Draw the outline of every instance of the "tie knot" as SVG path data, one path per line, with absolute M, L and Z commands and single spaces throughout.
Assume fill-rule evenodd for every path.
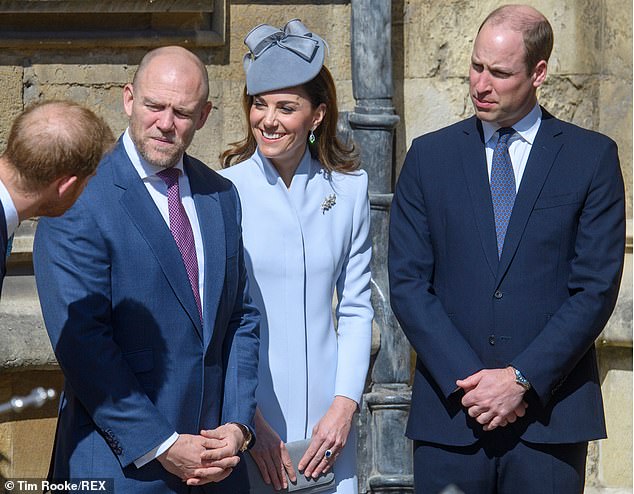
M 178 182 L 178 178 L 180 173 L 178 169 L 174 167 L 170 167 L 163 170 L 156 174 L 167 184 L 168 187 L 174 186 L 173 185 Z
M 498 130 L 499 136 L 499 141 L 506 143 L 515 132 L 516 132 L 514 128 L 510 127 L 503 127 Z

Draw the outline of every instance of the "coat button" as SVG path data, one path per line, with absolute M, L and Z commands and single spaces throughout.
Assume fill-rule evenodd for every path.
M 493 346 L 495 345 L 495 337 L 494 335 L 490 335 L 488 339 L 489 344 Z
M 494 297 L 497 299 L 501 299 L 503 297 L 503 293 L 499 290 L 496 290 L 494 294 Z

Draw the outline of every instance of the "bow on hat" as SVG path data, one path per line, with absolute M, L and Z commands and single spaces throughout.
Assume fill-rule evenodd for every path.
M 254 95 L 301 85 L 315 78 L 322 68 L 327 45 L 323 39 L 316 34 L 309 31 L 307 27 L 298 19 L 292 19 L 282 30 L 266 24 L 261 24 L 249 32 L 244 41 L 249 49 L 243 60 L 243 66 L 246 76 L 246 84 L 247 94 Z
M 255 60 L 271 47 L 276 45 L 282 48 L 290 51 L 299 56 L 308 62 L 311 62 L 319 47 L 319 42 L 313 38 L 313 35 L 299 19 L 293 19 L 286 24 L 283 31 L 267 24 L 262 24 L 254 28 L 246 37 L 244 41 L 251 53 L 251 59 Z

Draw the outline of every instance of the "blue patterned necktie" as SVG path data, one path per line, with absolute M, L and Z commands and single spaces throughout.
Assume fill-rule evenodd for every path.
M 491 172 L 490 184 L 496 231 L 498 253 L 498 257 L 501 257 L 505 238 L 516 195 L 516 187 L 514 173 L 508 149 L 508 141 L 515 132 L 513 128 L 504 127 L 499 129 L 499 138 L 493 153 Z

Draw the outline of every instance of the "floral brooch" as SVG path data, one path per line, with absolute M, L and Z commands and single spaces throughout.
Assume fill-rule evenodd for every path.
M 321 205 L 321 210 L 322 214 L 331 209 L 336 203 L 336 196 L 333 192 L 333 194 L 328 195 L 324 200 Z

